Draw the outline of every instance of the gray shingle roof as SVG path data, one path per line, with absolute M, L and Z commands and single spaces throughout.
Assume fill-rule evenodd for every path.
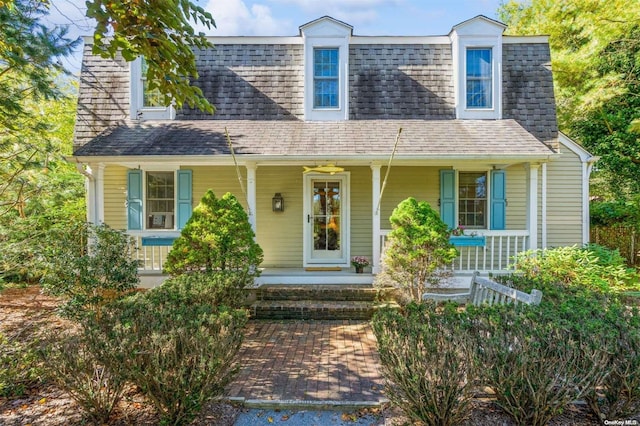
M 514 120 L 355 120 L 334 122 L 216 120 L 185 120 L 170 122 L 160 122 L 128 123 L 106 132 L 74 152 L 78 156 L 217 155 L 230 155 L 225 136 L 225 126 L 229 132 L 237 155 L 298 156 L 320 157 L 335 156 L 361 158 L 365 156 L 389 156 L 399 127 L 403 130 L 397 154 L 400 157 L 423 156 L 462 158 L 473 156 L 514 157 L 542 157 L 553 154 L 549 148 L 529 133 Z

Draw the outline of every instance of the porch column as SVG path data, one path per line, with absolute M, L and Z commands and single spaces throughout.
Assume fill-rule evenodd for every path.
M 256 173 L 257 165 L 252 162 L 245 164 L 247 171 L 247 200 L 249 212 L 249 221 L 255 234 L 256 232 L 256 215 L 257 211 L 256 206 Z
M 373 253 L 372 266 L 372 271 L 375 275 L 380 272 L 381 243 L 380 226 L 380 212 L 378 208 L 378 205 L 380 201 L 380 176 L 381 166 L 378 164 L 371 164 L 372 174 L 372 249 Z
M 538 173 L 540 167 L 539 164 L 532 164 L 532 163 L 527 166 L 528 172 L 528 183 L 527 187 L 528 193 L 527 225 L 529 233 L 529 249 L 534 250 L 538 248 Z
M 104 172 L 105 166 L 103 163 L 99 163 L 96 170 L 95 179 L 95 214 L 96 224 L 103 224 L 105 219 L 104 214 Z

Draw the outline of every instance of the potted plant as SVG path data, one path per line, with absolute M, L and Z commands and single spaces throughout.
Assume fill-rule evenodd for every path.
M 361 256 L 355 256 L 351 258 L 351 263 L 354 267 L 356 271 L 356 273 L 363 273 L 364 266 L 365 267 L 366 267 L 370 265 L 369 259 L 367 257 Z

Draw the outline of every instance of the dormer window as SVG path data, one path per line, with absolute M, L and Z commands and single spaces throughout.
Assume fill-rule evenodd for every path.
M 466 48 L 466 107 L 470 109 L 481 108 L 492 108 L 493 79 L 492 72 L 492 48 Z
M 310 121 L 328 121 L 347 120 L 349 115 L 348 96 L 348 83 L 349 43 L 352 33 L 352 27 L 347 24 L 329 17 L 324 17 L 299 27 L 304 41 L 304 119 Z
M 314 108 L 339 108 L 339 48 L 314 48 Z
M 164 108 L 163 101 L 163 97 L 158 89 L 149 89 L 148 85 L 149 86 L 147 78 L 148 64 L 146 60 L 142 56 L 141 61 L 141 74 L 140 78 L 142 83 L 143 108 L 155 108 L 159 107 Z
M 171 120 L 175 118 L 175 109 L 172 105 L 166 106 L 164 103 L 164 97 L 158 89 L 149 89 L 149 85 L 147 79 L 147 73 L 148 65 L 142 56 L 131 62 L 130 71 L 131 76 L 130 93 L 130 115 L 132 120 Z
M 502 34 L 506 27 L 504 24 L 482 16 L 478 16 L 454 26 L 450 34 L 452 45 L 454 87 L 456 118 L 461 119 L 502 119 L 502 89 L 501 78 L 502 56 Z

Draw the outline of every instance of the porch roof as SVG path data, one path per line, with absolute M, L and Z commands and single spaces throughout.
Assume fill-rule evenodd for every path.
M 548 147 L 512 119 L 500 120 L 355 120 L 326 122 L 223 120 L 195 120 L 130 122 L 106 131 L 74 152 L 75 157 L 190 156 L 225 156 L 230 154 L 225 135 L 225 127 L 229 132 L 236 155 L 246 157 L 323 157 L 337 156 L 344 158 L 389 157 L 399 128 L 403 128 L 396 158 L 457 158 L 490 157 L 543 159 L 555 154 Z

